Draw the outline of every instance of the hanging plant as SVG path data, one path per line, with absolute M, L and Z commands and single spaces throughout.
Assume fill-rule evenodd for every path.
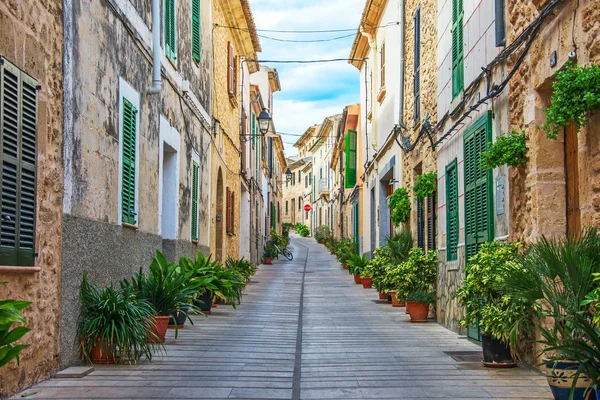
M 397 188 L 389 198 L 389 202 L 388 205 L 391 210 L 391 219 L 394 226 L 397 226 L 401 223 L 409 222 L 411 208 L 410 203 L 410 199 L 406 188 Z
M 490 144 L 487 151 L 481 153 L 480 166 L 483 169 L 493 169 L 502 165 L 516 166 L 527 161 L 526 155 L 528 151 L 526 143 L 526 138 L 524 130 L 520 132 L 514 131 L 508 132 L 508 134 L 498 137 L 495 142 Z
M 416 180 L 413 187 L 413 191 L 415 196 L 419 201 L 434 194 L 437 188 L 437 173 L 432 172 L 419 175 Z
M 555 81 L 553 84 L 553 92 L 551 100 L 551 106 L 545 110 L 546 117 L 546 121 L 543 126 L 547 137 L 551 139 L 556 139 L 558 134 L 562 128 L 566 127 L 571 121 L 574 121 L 578 130 L 587 123 L 587 112 L 600 109 L 600 66 L 593 64 L 586 66 L 581 66 L 568 61 L 562 71 L 557 72 Z

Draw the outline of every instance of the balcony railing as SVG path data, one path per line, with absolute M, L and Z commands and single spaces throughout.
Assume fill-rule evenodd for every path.
M 327 179 L 320 179 L 318 183 L 319 196 L 320 195 L 328 195 L 330 194 L 331 186 L 331 181 Z

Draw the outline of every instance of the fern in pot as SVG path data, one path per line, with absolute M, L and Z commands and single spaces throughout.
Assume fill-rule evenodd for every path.
M 131 287 L 126 287 L 121 290 L 116 289 L 112 286 L 101 288 L 89 282 L 86 274 L 83 279 L 80 289 L 80 296 L 81 310 L 78 322 L 79 351 L 82 358 L 86 361 L 102 364 L 116 363 L 120 359 L 132 362 L 138 361 L 142 356 L 152 359 L 152 349 L 159 349 L 163 347 L 148 344 L 146 340 L 148 323 L 152 320 L 155 312 L 149 302 L 134 295 Z
M 347 261 L 349 268 L 349 273 L 354 276 L 354 280 L 356 284 L 361 284 L 362 280 L 361 275 L 364 269 L 368 264 L 369 262 L 365 255 L 360 256 L 357 254 L 352 254 L 350 258 Z

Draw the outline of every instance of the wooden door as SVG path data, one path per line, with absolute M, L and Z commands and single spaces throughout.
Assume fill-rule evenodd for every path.
M 570 238 L 576 237 L 579 233 L 581 228 L 581 214 L 579 200 L 579 182 L 578 159 L 578 141 L 577 130 L 574 122 L 571 122 L 565 129 L 565 170 L 566 180 L 567 202 L 567 233 Z

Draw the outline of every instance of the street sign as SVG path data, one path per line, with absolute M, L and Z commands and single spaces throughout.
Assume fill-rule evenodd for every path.
M 311 208 L 310 204 L 306 204 L 304 207 L 304 209 L 307 213 L 308 212 L 312 209 Z

